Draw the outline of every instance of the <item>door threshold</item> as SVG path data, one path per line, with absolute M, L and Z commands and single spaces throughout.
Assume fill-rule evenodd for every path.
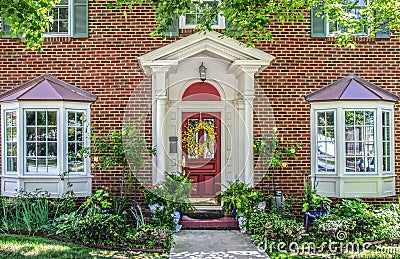
M 195 205 L 193 206 L 197 209 L 195 210 L 206 210 L 204 211 L 211 210 L 222 210 L 222 206 L 220 205 L 208 206 L 210 205 Z
M 191 198 L 189 199 L 193 206 L 198 210 L 221 210 L 222 206 L 221 206 L 220 202 L 218 202 L 216 198 Z

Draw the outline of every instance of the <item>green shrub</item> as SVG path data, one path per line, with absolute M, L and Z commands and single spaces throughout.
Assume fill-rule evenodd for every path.
M 127 241 L 130 246 L 145 248 L 159 248 L 169 251 L 172 245 L 172 232 L 166 228 L 160 227 L 155 227 L 151 225 L 147 225 L 143 225 L 133 233 L 128 233 L 128 237 Z
M 248 218 L 247 229 L 253 241 L 256 243 L 264 242 L 266 240 L 273 240 L 277 243 L 284 242 L 288 244 L 292 242 L 298 241 L 301 237 L 304 230 L 303 224 L 293 219 L 283 218 L 281 214 L 277 213 L 258 212 L 252 212 L 248 214 Z
M 346 235 L 353 233 L 356 226 L 356 221 L 349 217 L 339 216 L 332 214 L 330 214 L 325 216 L 318 218 L 314 221 L 312 226 L 312 230 L 317 236 L 323 240 L 329 240 L 336 241 L 339 233 L 344 231 L 344 238 L 348 239 L 351 237 Z M 345 241 L 344 239 L 339 241 Z M 343 237 L 339 237 L 340 239 Z
M 77 238 L 81 240 L 86 244 L 109 245 L 115 245 L 119 243 L 124 238 L 125 234 L 125 226 L 123 218 L 121 216 L 112 214 L 95 214 L 93 215 L 87 215 L 83 217 L 77 222 L 75 230 Z

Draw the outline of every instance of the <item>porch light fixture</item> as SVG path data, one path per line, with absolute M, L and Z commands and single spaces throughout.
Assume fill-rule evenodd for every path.
M 202 63 L 199 67 L 199 71 L 200 79 L 203 83 L 206 79 L 206 72 L 207 68 L 204 65 L 202 61 Z

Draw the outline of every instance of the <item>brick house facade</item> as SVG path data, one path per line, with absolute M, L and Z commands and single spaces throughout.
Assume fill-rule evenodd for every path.
M 106 8 L 107 1 L 90 1 L 88 5 L 88 37 L 76 38 L 69 36 L 47 37 L 43 46 L 44 52 L 40 54 L 25 50 L 19 39 L 0 39 L 0 64 L 1 70 L 0 91 L 5 92 L 36 77 L 48 74 L 97 96 L 97 100 L 90 106 L 91 123 L 94 127 L 104 129 L 104 133 L 121 127 L 127 104 L 148 116 L 143 106 L 152 107 L 152 81 L 157 80 L 144 70 L 146 65 L 138 58 L 190 36 L 195 32 L 190 29 L 179 29 L 179 36 L 163 39 L 151 37 L 150 34 L 154 27 L 154 10 L 148 5 L 138 6 L 125 17 L 122 10 L 111 10 Z M 252 133 L 257 140 L 274 125 L 285 140 L 301 144 L 302 148 L 297 159 L 287 161 L 289 166 L 283 169 L 283 195 L 301 197 L 304 177 L 310 174 L 312 159 L 311 142 L 313 131 L 310 127 L 311 105 L 306 101 L 305 96 L 319 89 L 351 74 L 355 74 L 371 83 L 400 96 L 400 76 L 399 72 L 400 56 L 399 40 L 392 34 L 390 39 L 359 39 L 357 48 L 352 50 L 335 47 L 333 38 L 319 38 L 311 37 L 311 22 L 309 14 L 306 20 L 290 24 L 275 23 L 270 26 L 275 42 L 263 42 L 256 44 L 256 50 L 273 57 L 263 70 L 255 71 L 255 96 L 253 108 L 254 128 Z M 104 171 L 92 170 L 92 191 L 106 185 L 117 194 L 120 184 L 121 170 Z M 400 148 L 399 115 L 396 104 L 392 110 L 394 119 L 393 138 L 394 148 L 392 169 L 400 167 L 400 160 L 394 156 Z M 148 147 L 154 147 L 154 130 L 152 126 L 151 107 L 150 114 L 145 128 Z M 255 158 L 254 165 L 254 184 L 258 184 L 265 169 Z M 394 193 L 400 192 L 400 180 L 396 176 L 396 184 L 390 196 L 382 198 L 373 198 L 378 202 L 395 201 Z M 141 170 L 150 181 L 152 177 L 152 158 L 149 154 L 146 166 Z M 217 50 L 199 53 L 200 58 L 208 57 L 224 59 L 215 54 Z M 206 64 L 209 77 L 219 72 L 214 71 L 213 62 Z M 250 51 L 243 48 L 237 55 L 244 55 Z M 223 62 L 233 62 L 227 58 Z

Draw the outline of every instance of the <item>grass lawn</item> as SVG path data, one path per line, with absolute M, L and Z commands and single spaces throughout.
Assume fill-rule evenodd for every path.
M 34 237 L 21 235 L 1 234 L 0 237 L 0 258 L 36 258 L 93 258 L 164 258 L 168 258 L 168 255 L 136 253 L 137 254 L 131 254 L 113 251 L 103 250 L 86 247 L 71 243 L 60 242 L 55 240 L 48 239 L 41 237 Z

